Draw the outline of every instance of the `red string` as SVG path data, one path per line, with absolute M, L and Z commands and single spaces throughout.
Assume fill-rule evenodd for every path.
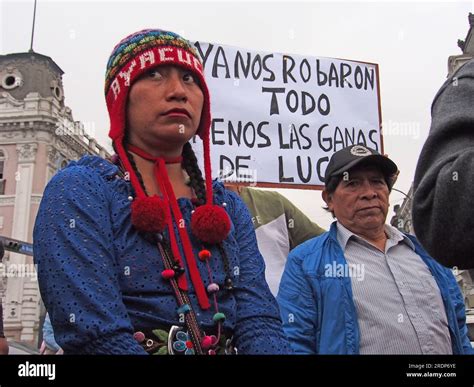
M 181 239 L 192 282 L 200 305 L 202 309 L 209 309 L 210 305 L 206 290 L 198 269 L 195 257 L 189 237 L 186 229 L 184 220 L 180 210 L 172 187 L 167 174 L 165 164 L 163 159 L 158 159 L 159 177 L 161 177 L 164 183 L 166 192 L 171 200 L 169 202 L 174 216 Z
M 166 170 L 164 158 L 153 156 L 133 145 L 128 145 L 129 150 L 135 153 L 144 159 L 155 162 L 155 177 L 160 187 L 164 199 L 171 207 L 181 240 L 183 245 L 183 249 L 192 282 L 201 308 L 204 309 L 210 309 L 210 304 L 206 290 L 198 269 L 195 257 L 182 214 L 180 210 L 171 184 Z M 183 261 L 180 253 L 173 226 L 173 222 L 169 222 L 168 227 L 172 251 L 174 255 L 184 268 Z M 181 275 L 178 279 L 179 287 L 183 290 L 187 290 L 187 284 L 185 275 Z M 170 210 L 168 205 L 168 216 Z
M 178 157 L 171 158 L 163 157 L 164 160 L 166 164 L 172 164 L 181 163 L 183 159 L 183 157 L 181 156 L 176 156 Z
M 170 237 L 171 247 L 173 255 L 179 263 L 181 267 L 184 267 L 183 259 L 179 250 L 173 225 L 173 222 L 169 221 L 168 224 L 168 230 Z M 169 204 L 169 197 L 165 188 L 163 184 L 163 179 L 159 179 L 159 170 L 158 161 L 156 161 L 154 170 L 155 172 L 155 177 L 159 185 L 160 190 L 167 205 L 166 210 L 168 219 L 172 220 L 171 212 Z M 185 274 L 178 276 L 177 283 L 181 290 L 188 291 L 188 286 Z
M 128 149 L 134 153 L 147 160 L 155 162 L 160 158 L 164 160 L 166 164 L 170 164 L 181 163 L 183 159 L 182 155 L 181 155 L 174 157 L 162 157 L 164 156 L 156 157 L 151 155 L 144 151 L 140 148 L 134 145 L 130 144 L 128 144 Z
M 209 136 L 203 139 L 204 166 L 205 173 L 206 191 L 206 202 L 209 206 L 213 204 L 213 196 L 212 179 L 211 170 L 210 151 L 210 147 Z

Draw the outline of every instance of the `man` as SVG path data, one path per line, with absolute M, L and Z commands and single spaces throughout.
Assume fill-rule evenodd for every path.
M 289 252 L 295 247 L 309 239 L 321 234 L 326 231 L 313 222 L 290 201 L 284 196 L 277 192 L 250 188 L 242 186 L 226 185 L 226 188 L 238 193 L 250 211 L 257 238 L 258 247 L 264 259 L 266 267 L 265 273 L 266 279 L 272 293 L 276 296 L 278 291 L 281 278 Z
M 432 106 L 432 120 L 430 133 L 422 150 L 416 170 L 414 182 L 413 222 L 417 236 L 430 254 L 442 264 L 449 267 L 456 266 L 460 269 L 474 269 L 474 239 L 473 235 L 474 221 L 474 213 L 472 203 L 474 192 L 474 118 L 474 60 L 470 60 L 448 79 L 435 96 Z M 444 237 L 448 229 L 450 238 Z
M 278 298 L 285 331 L 295 352 L 310 354 L 462 354 L 472 352 L 467 333 L 463 300 L 455 279 L 450 270 L 440 265 L 429 256 L 413 236 L 403 234 L 385 222 L 389 206 L 388 197 L 398 168 L 390 159 L 365 146 L 354 145 L 334 153 L 325 172 L 325 188 L 322 195 L 328 209 L 337 220 L 331 226 L 330 231 L 301 245 L 290 253 L 280 287 Z

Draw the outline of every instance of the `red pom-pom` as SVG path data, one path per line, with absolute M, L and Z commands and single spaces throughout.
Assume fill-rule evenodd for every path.
M 132 224 L 140 231 L 159 233 L 163 231 L 167 225 L 166 204 L 164 200 L 155 195 L 151 197 L 135 198 L 131 205 Z
M 222 242 L 228 235 L 230 231 L 231 223 L 226 211 L 222 207 L 215 205 L 204 205 L 197 208 L 192 215 L 191 220 L 191 228 L 193 233 L 197 238 L 206 243 L 213 244 Z
M 198 254 L 199 258 L 201 261 L 205 261 L 211 257 L 211 252 L 209 250 L 203 249 Z
M 201 347 L 205 350 L 209 349 L 211 347 L 212 343 L 212 338 L 209 336 L 204 336 L 201 341 Z
M 143 332 L 139 331 L 138 331 L 133 334 L 134 339 L 139 343 L 142 343 L 145 339 L 146 338 Z
M 175 271 L 171 269 L 167 269 L 163 271 L 162 272 L 161 274 L 164 279 L 170 279 L 174 277 L 175 275 Z

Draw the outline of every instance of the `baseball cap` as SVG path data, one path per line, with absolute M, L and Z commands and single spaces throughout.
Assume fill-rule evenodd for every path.
M 329 181 L 331 177 L 338 176 L 347 171 L 360 164 L 369 165 L 375 165 L 379 167 L 386 178 L 387 179 L 398 171 L 397 165 L 387 157 L 382 155 L 377 151 L 363 145 L 352 145 L 335 152 L 332 156 L 325 171 L 325 184 Z

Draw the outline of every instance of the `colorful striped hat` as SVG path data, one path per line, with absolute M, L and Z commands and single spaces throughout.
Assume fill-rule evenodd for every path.
M 105 85 L 105 96 L 111 124 L 109 134 L 115 149 L 124 167 L 129 174 L 130 181 L 136 193 L 136 197 L 131 206 L 132 223 L 138 230 L 156 233 L 162 232 L 167 225 L 170 234 L 173 250 L 179 255 L 179 250 L 176 244 L 172 223 L 177 223 L 182 217 L 172 188 L 162 158 L 154 158 L 157 167 L 156 178 L 162 192 L 163 198 L 149 197 L 143 189 L 125 151 L 124 144 L 126 125 L 126 106 L 129 92 L 135 80 L 148 70 L 163 64 L 180 66 L 192 72 L 197 78 L 204 97 L 203 109 L 197 133 L 203 141 L 203 147 L 206 194 L 206 204 L 197 207 L 191 218 L 191 229 L 194 235 L 203 242 L 212 244 L 222 242 L 227 236 L 230 230 L 230 221 L 226 212 L 222 207 L 213 204 L 209 133 L 211 121 L 209 92 L 203 74 L 203 66 L 196 50 L 190 42 L 175 33 L 156 29 L 146 29 L 128 36 L 115 46 L 109 59 L 107 66 Z M 202 281 L 196 268 L 191 268 L 191 275 L 201 307 L 207 309 L 210 305 Z M 194 262 L 192 250 L 188 236 L 178 227 L 187 260 Z M 182 276 L 183 288 L 187 288 Z
M 187 69 L 193 72 L 197 77 L 204 96 L 204 104 L 199 127 L 197 133 L 203 140 L 208 137 L 211 120 L 210 113 L 210 101 L 209 92 L 203 74 L 203 66 L 195 47 L 187 40 L 172 32 L 155 29 L 146 29 L 127 36 L 114 47 L 107 64 L 105 87 L 105 95 L 111 123 L 109 137 L 113 140 L 124 136 L 125 124 L 125 107 L 129 90 L 135 79 L 151 68 L 164 64 L 173 64 Z

